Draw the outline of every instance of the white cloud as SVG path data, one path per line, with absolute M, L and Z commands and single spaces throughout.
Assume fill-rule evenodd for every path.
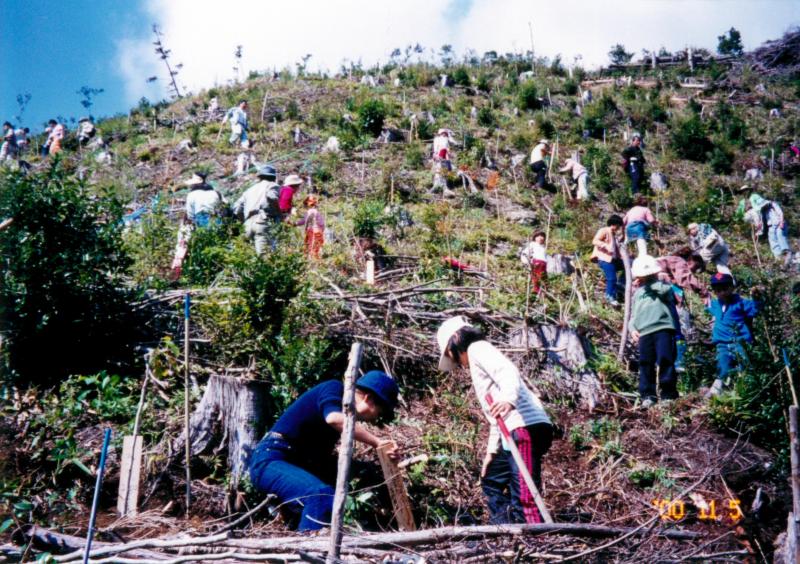
M 530 49 L 530 21 L 537 55 L 553 56 L 560 52 L 566 64 L 581 53 L 585 65 L 593 66 L 605 63 L 610 45 L 620 42 L 633 52 L 665 46 L 671 51 L 690 45 L 716 47 L 716 36 L 732 26 L 740 30 L 748 49 L 779 35 L 792 23 L 800 22 L 800 3 L 793 0 L 608 0 L 560 0 L 556 2 L 537 0 L 406 0 L 398 3 L 385 0 L 295 0 L 287 3 L 274 0 L 147 0 L 146 9 L 152 20 L 160 25 L 173 62 L 184 64 L 178 82 L 193 91 L 232 80 L 236 45 L 243 45 L 243 71 L 291 67 L 307 53 L 312 55 L 308 68 L 336 71 L 344 60 L 362 61 L 366 65 L 387 60 L 392 48 L 418 43 L 435 51 L 444 44 L 452 44 L 459 55 L 471 48 L 480 54 L 487 50 L 524 52 Z M 132 104 L 142 96 L 157 98 L 166 95 L 166 71 L 153 52 L 152 35 L 142 35 L 140 39 L 122 39 L 118 45 L 118 69 L 125 81 L 128 100 Z M 152 86 L 144 80 L 154 74 L 160 79 Z

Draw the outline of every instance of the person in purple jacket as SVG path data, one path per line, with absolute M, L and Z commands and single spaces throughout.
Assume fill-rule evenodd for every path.
M 333 504 L 335 475 L 331 476 L 329 470 L 335 467 L 332 455 L 343 429 L 345 418 L 342 408 L 344 389 L 342 381 L 330 380 L 317 385 L 304 393 L 289 406 L 253 451 L 249 465 L 251 482 L 259 491 L 275 495 L 282 506 L 294 517 L 299 517 L 298 531 L 317 530 L 330 525 Z M 381 371 L 370 371 L 356 381 L 355 402 L 356 421 L 373 422 L 392 419 L 399 392 L 398 386 L 391 377 Z M 355 440 L 376 448 L 386 443 L 357 422 L 353 433 Z M 391 458 L 399 457 L 397 449 L 387 451 Z
M 743 298 L 734 290 L 734 281 L 731 275 L 718 272 L 711 277 L 710 286 L 716 297 L 707 309 L 714 319 L 712 340 L 716 347 L 717 375 L 713 384 L 706 394 L 707 398 L 718 395 L 722 392 L 731 373 L 746 367 L 748 363 L 748 357 L 746 347 L 753 339 L 752 321 L 762 308 L 759 299 L 751 300 Z M 761 294 L 757 287 L 752 292 L 755 299 Z

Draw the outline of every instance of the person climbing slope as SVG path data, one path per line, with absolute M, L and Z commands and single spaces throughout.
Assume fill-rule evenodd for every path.
M 305 226 L 304 253 L 308 259 L 319 260 L 321 249 L 324 243 L 325 220 L 324 215 L 318 210 L 318 198 L 314 195 L 309 195 L 304 200 L 304 205 L 307 209 L 305 216 L 297 221 L 295 225 L 300 226 Z
M 616 307 L 620 305 L 618 298 L 624 287 L 625 266 L 621 258 L 619 234 L 623 226 L 623 219 L 617 215 L 611 215 L 607 221 L 607 226 L 598 230 L 592 242 L 594 247 L 590 260 L 598 264 L 602 271 L 606 282 L 605 295 L 607 302 L 612 306 Z
M 190 190 L 186 198 L 185 207 L 186 218 L 190 223 L 196 227 L 204 228 L 210 225 L 212 216 L 218 220 L 219 216 L 223 215 L 223 207 L 228 206 L 221 194 L 206 182 L 207 177 L 207 173 L 201 172 L 195 172 L 192 176 L 186 183 Z
M 635 205 L 624 215 L 623 222 L 626 227 L 626 234 L 627 242 L 635 241 L 637 248 L 637 256 L 644 256 L 648 254 L 647 247 L 647 242 L 650 238 L 650 231 L 652 226 L 657 224 L 657 220 L 649 208 L 647 198 L 642 195 L 637 195 L 634 201 Z
M 279 206 L 280 187 L 275 181 L 277 177 L 277 171 L 272 166 L 264 165 L 258 169 L 257 176 L 260 180 L 246 190 L 234 204 L 232 214 L 244 221 L 245 233 L 246 237 L 253 240 L 255 248 L 257 254 L 262 254 L 268 246 L 273 250 L 276 248 L 279 225 L 284 218 Z
M 641 148 L 642 138 L 639 133 L 633 133 L 631 140 L 631 144 L 622 152 L 623 162 L 623 168 L 628 175 L 631 181 L 631 188 L 634 195 L 641 191 L 641 186 L 644 175 L 645 158 Z
M 717 272 L 732 275 L 728 264 L 730 253 L 727 245 L 722 237 L 711 225 L 704 223 L 692 223 L 687 226 L 687 230 L 689 235 L 689 243 L 693 252 L 697 254 L 707 263 L 711 262 L 715 265 Z
M 547 281 L 547 256 L 545 244 L 546 239 L 546 235 L 544 231 L 539 231 L 533 234 L 532 241 L 521 250 L 520 257 L 521 261 L 526 267 L 530 269 L 531 285 L 531 290 L 534 294 L 539 295 L 542 285 Z
M 545 188 L 545 177 L 547 169 L 547 164 L 545 159 L 550 153 L 550 142 L 546 139 L 542 139 L 534 147 L 531 152 L 529 163 L 532 170 L 536 176 L 536 186 L 539 188 Z

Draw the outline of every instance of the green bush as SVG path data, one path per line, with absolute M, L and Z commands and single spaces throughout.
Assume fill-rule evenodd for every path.
M 187 283 L 194 285 L 210 285 L 226 266 L 227 255 L 231 247 L 232 232 L 228 225 L 220 223 L 216 224 L 212 221 L 208 227 L 193 230 L 189 243 L 188 253 L 183 265 L 182 276 Z
M 589 173 L 593 187 L 607 193 L 611 191 L 614 185 L 612 175 L 612 157 L 605 145 L 594 143 L 587 148 L 583 159 L 583 163 Z
M 457 67 L 453 73 L 453 80 L 455 85 L 467 87 L 471 85 L 471 80 L 468 71 L 463 67 Z
M 693 114 L 686 118 L 675 120 L 672 125 L 671 132 L 671 145 L 678 155 L 682 158 L 699 162 L 705 162 L 709 153 L 713 150 L 713 145 L 707 135 L 707 130 L 699 115 Z
M 134 324 L 123 279 L 130 263 L 122 242 L 122 205 L 111 196 L 97 197 L 91 194 L 82 183 L 64 171 L 58 159 L 51 168 L 35 174 L 5 173 L 0 178 L 0 218 L 13 218 L 13 223 L 0 234 L 0 252 L 3 275 L 0 279 L 0 330 L 4 336 L 7 367 L 4 373 L 19 376 L 25 383 L 52 383 L 70 374 L 97 372 L 113 359 L 122 365 L 129 358 Z
M 418 142 L 412 142 L 407 145 L 405 151 L 405 164 L 412 169 L 418 169 L 423 167 L 424 163 L 425 153 L 423 145 Z
M 525 81 L 519 88 L 517 99 L 517 105 L 519 109 L 523 111 L 530 110 L 536 110 L 542 107 L 537 95 L 538 94 L 536 85 L 534 81 Z
M 490 107 L 486 106 L 482 106 L 478 111 L 477 120 L 478 124 L 484 127 L 494 127 L 496 124 L 496 118 L 493 112 Z
M 387 112 L 385 104 L 380 99 L 370 99 L 359 105 L 357 109 L 358 123 L 360 130 L 363 134 L 370 134 L 375 137 L 380 134 L 382 130 Z
M 354 227 L 354 233 L 357 237 L 373 239 L 377 237 L 379 231 L 383 224 L 384 220 L 383 212 L 384 204 L 378 200 L 364 200 L 356 209 L 353 221 Z
M 713 148 L 708 161 L 712 171 L 716 174 L 730 174 L 733 170 L 734 156 L 732 152 L 718 145 Z

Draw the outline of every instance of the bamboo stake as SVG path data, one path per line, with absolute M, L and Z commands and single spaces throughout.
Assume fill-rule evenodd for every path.
M 625 243 L 619 246 L 621 258 L 623 262 L 626 276 L 625 287 L 625 298 L 624 307 L 623 328 L 617 358 L 621 361 L 624 355 L 625 347 L 628 337 L 630 316 L 631 312 L 631 298 L 632 282 L 629 257 Z
M 790 439 L 791 482 L 793 506 L 793 516 L 795 524 L 795 534 L 798 535 L 798 525 L 800 525 L 800 445 L 798 442 L 798 407 L 793 405 L 789 407 Z M 798 545 L 798 551 L 800 551 L 800 545 Z
M 334 564 L 339 560 L 343 534 L 343 521 L 348 482 L 353 446 L 353 438 L 355 426 L 354 400 L 355 392 L 355 378 L 358 372 L 362 356 L 363 348 L 361 343 L 355 341 L 351 348 L 348 366 L 345 376 L 345 382 L 342 408 L 345 418 L 342 434 L 337 473 L 337 480 L 333 505 L 331 527 L 331 535 L 326 563 Z
M 190 433 L 190 415 L 189 358 L 190 308 L 190 294 L 186 292 L 184 306 L 185 323 L 184 330 L 184 392 L 185 396 L 184 401 L 185 448 L 185 478 L 186 482 L 185 491 L 185 500 L 186 504 L 185 513 L 187 520 L 189 516 L 191 499 L 191 482 L 190 459 L 191 452 Z

